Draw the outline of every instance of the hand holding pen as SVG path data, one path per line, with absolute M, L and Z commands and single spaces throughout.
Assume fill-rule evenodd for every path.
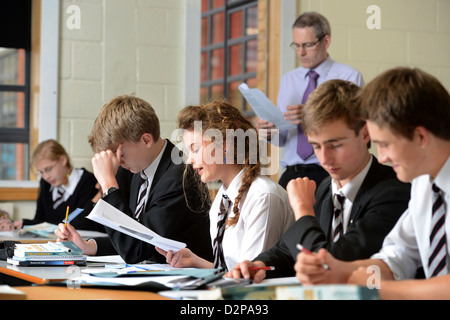
M 333 273 L 330 268 L 328 263 L 331 262 L 334 267 L 334 261 L 331 255 L 323 248 L 318 251 L 313 253 L 308 250 L 301 245 L 297 245 L 297 247 L 301 252 L 297 256 L 296 262 L 294 266 L 294 271 L 295 269 L 297 279 L 304 285 L 308 285 L 330 283 Z
M 313 253 L 307 249 L 302 246 L 301 244 L 297 244 L 297 248 L 300 252 L 304 252 L 306 254 L 312 255 Z M 326 264 L 324 264 L 326 263 L 322 264 L 322 267 L 327 270 L 330 270 L 330 267 Z
M 253 279 L 254 282 L 257 283 L 261 282 L 266 276 L 266 271 L 274 270 L 275 268 L 271 266 L 267 266 L 261 261 L 252 261 L 246 260 L 239 263 L 224 276 L 237 279 L 240 278 L 249 279 Z

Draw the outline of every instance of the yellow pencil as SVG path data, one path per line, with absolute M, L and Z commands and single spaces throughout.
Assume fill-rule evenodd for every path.
M 66 213 L 65 221 L 64 228 L 66 228 L 68 217 L 69 210 L 69 206 L 67 206 Z

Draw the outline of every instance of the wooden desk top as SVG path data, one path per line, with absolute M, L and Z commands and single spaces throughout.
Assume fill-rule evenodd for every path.
M 158 295 L 157 293 L 144 291 L 122 290 L 88 288 L 74 289 L 70 289 L 66 287 L 38 286 L 21 286 L 13 288 L 26 293 L 26 300 L 171 300 L 171 299 Z
M 0 261 L 0 273 L 16 278 L 27 281 L 34 284 L 43 284 L 47 283 L 51 281 L 61 281 L 66 280 L 70 278 L 72 274 L 68 270 L 69 266 L 58 266 L 44 267 L 35 266 L 31 267 L 25 266 L 16 266 L 9 264 L 5 261 Z

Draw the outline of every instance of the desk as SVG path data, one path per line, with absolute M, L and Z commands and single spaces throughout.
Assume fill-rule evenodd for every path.
M 66 287 L 38 286 L 32 286 L 20 287 L 14 287 L 14 288 L 25 293 L 26 295 L 26 300 L 171 300 L 171 299 L 158 295 L 157 293 L 144 291 L 122 290 L 88 288 L 74 289 L 70 289 Z
M 9 264 L 5 261 L 0 261 L 0 281 L 11 286 L 37 284 L 44 284 L 53 281 L 63 281 L 69 279 L 73 274 L 69 268 L 71 266 L 60 266 L 45 267 L 35 266 L 31 267 L 25 266 L 16 266 Z
M 4 261 L 0 261 L 0 281 L 14 287 L 14 288 L 23 292 L 27 295 L 26 300 L 121 300 L 171 300 L 152 292 L 128 290 L 103 289 L 91 288 L 72 289 L 62 286 L 33 286 L 33 284 L 46 284 L 52 282 L 60 282 L 68 279 L 74 274 L 70 272 L 70 267 L 20 267 L 11 265 Z

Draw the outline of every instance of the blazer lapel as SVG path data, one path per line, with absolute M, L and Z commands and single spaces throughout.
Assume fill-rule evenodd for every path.
M 130 202 L 129 206 L 133 213 L 135 212 L 137 204 L 137 199 L 139 192 L 140 185 L 140 181 L 141 179 L 140 174 L 134 174 L 132 178 L 131 186 L 130 191 L 131 196 L 130 197 Z
M 376 157 L 372 156 L 372 163 L 367 174 L 356 195 L 352 208 L 347 229 L 351 228 L 352 224 L 358 217 L 361 212 L 363 204 L 367 203 L 366 197 L 372 197 L 370 190 L 373 186 L 373 185 L 377 183 L 381 174 L 380 170 L 381 166 L 377 160 Z
M 330 233 L 333 214 L 334 209 L 332 199 L 331 178 L 326 178 L 323 183 L 319 187 L 316 194 L 316 203 L 320 203 L 320 207 L 318 211 L 314 210 L 320 214 L 319 223 L 321 227 L 325 232 L 326 237 L 329 238 Z
M 159 182 L 161 178 L 167 170 L 173 163 L 171 157 L 173 148 L 175 148 L 174 144 L 167 140 L 166 141 L 167 145 L 161 158 L 160 163 L 159 163 L 151 184 L 150 191 L 146 206 L 151 202 L 151 199 L 154 193 L 155 188 Z

